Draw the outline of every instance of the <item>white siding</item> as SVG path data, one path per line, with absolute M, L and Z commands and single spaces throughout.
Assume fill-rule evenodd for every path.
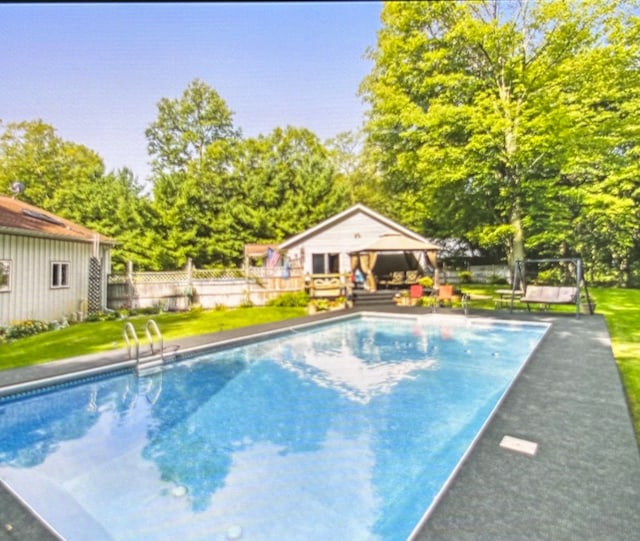
M 303 249 L 304 251 L 303 269 L 305 273 L 311 273 L 312 267 L 312 254 L 340 253 L 340 272 L 351 272 L 349 252 L 355 251 L 369 245 L 382 235 L 399 231 L 363 213 L 356 213 L 310 237 L 304 239 L 299 243 L 289 247 L 288 257 L 293 260 L 299 259 Z
M 93 244 L 15 235 L 0 234 L 0 259 L 11 261 L 11 290 L 7 292 L 0 292 L 0 325 L 5 326 L 13 322 L 31 319 L 50 321 L 74 314 L 78 312 L 81 300 L 87 298 L 88 286 L 89 258 L 92 254 Z M 51 288 L 51 265 L 52 261 L 69 262 L 69 287 L 56 289 Z

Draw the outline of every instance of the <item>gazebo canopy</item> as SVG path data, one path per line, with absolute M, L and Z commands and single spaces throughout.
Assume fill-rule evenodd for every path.
M 394 252 L 404 252 L 406 256 L 413 252 L 420 252 L 425 253 L 426 263 L 436 269 L 436 252 L 443 249 L 435 244 L 411 237 L 398 233 L 388 233 L 381 236 L 372 243 L 350 253 L 352 270 L 360 266 L 365 275 L 371 291 L 375 291 L 376 287 L 376 280 L 373 272 L 377 272 L 376 263 L 382 258 L 388 256 L 383 254 L 390 254 Z M 404 264 L 408 264 L 408 260 Z
M 437 251 L 443 249 L 432 243 L 425 242 L 397 233 L 383 234 L 371 244 L 357 250 L 351 253 L 382 252 L 396 252 L 419 251 Z

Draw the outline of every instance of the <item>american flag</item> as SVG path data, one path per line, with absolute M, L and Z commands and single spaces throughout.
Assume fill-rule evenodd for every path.
M 267 267 L 276 267 L 280 258 L 280 253 L 276 250 L 271 249 L 273 248 L 268 248 L 267 253 L 267 259 L 266 263 Z

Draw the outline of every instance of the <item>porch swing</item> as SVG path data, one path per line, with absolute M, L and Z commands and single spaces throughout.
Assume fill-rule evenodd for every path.
M 549 258 L 547 259 L 526 259 L 516 261 L 514 270 L 511 299 L 511 312 L 513 312 L 513 305 L 518 289 L 525 293 L 519 300 L 527 305 L 527 310 L 530 311 L 530 304 L 537 304 L 547 309 L 553 304 L 570 305 L 575 305 L 577 319 L 580 315 L 583 295 L 590 314 L 593 315 L 596 306 L 589 295 L 586 280 L 584 279 L 582 262 L 581 258 Z M 575 273 L 575 285 L 552 286 L 548 285 L 528 285 L 526 279 L 526 269 L 528 264 L 538 264 L 538 263 L 563 265 L 562 264 L 572 265 Z

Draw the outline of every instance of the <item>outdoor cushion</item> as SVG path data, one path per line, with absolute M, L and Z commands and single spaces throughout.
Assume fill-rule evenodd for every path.
M 576 301 L 577 287 L 571 287 L 545 286 L 531 285 L 526 288 L 525 296 L 521 298 L 521 302 L 530 303 L 557 304 L 574 304 Z

